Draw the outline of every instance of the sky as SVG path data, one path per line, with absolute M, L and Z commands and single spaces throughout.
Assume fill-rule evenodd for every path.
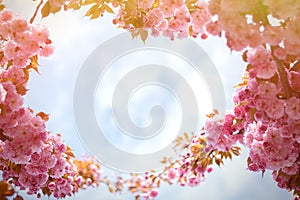
M 111 24 L 112 16 L 107 16 L 103 18 L 91 21 L 83 15 L 85 11 L 71 12 L 61 12 L 41 20 L 40 15 L 35 22 L 44 24 L 50 29 L 50 37 L 55 47 L 55 53 L 50 57 L 40 59 L 40 74 L 32 73 L 28 86 L 29 90 L 24 103 L 32 108 L 37 112 L 42 111 L 50 114 L 50 118 L 46 128 L 53 133 L 61 133 L 64 140 L 74 151 L 77 156 L 89 153 L 85 146 L 80 138 L 74 114 L 74 94 L 76 81 L 82 67 L 89 56 L 98 46 L 124 31 Z M 160 190 L 157 200 L 168 199 L 179 200 L 183 199 L 230 200 L 263 200 L 267 199 L 278 200 L 291 199 L 291 194 L 278 188 L 268 171 L 262 179 L 261 174 L 253 173 L 246 170 L 247 149 L 243 149 L 241 157 L 234 157 L 232 161 L 226 161 L 223 167 L 214 167 L 214 171 L 206 177 L 205 181 L 195 188 L 163 185 Z M 209 37 L 208 40 L 193 39 L 209 56 L 219 73 L 225 92 L 225 108 L 229 110 L 232 105 L 231 100 L 233 88 L 240 80 L 244 65 L 241 60 L 239 53 L 230 52 L 226 47 L 225 41 L 219 38 Z M 158 103 L 162 103 L 166 113 L 166 117 L 171 116 L 165 124 L 167 128 L 176 127 L 180 118 L 180 109 L 172 106 L 179 100 L 170 95 L 164 95 L 165 90 L 160 87 L 144 87 L 144 92 L 136 93 L 131 99 L 130 110 L 133 110 L 130 117 L 138 124 L 142 125 L 149 124 L 149 116 L 143 113 L 149 113 L 149 108 Z M 115 200 L 134 199 L 133 195 L 125 192 L 120 195 L 110 194 L 104 185 L 97 188 L 81 191 L 73 197 L 68 199 L 84 199 L 97 200 L 108 199 Z M 29 19 L 37 3 L 29 0 L 6 0 L 7 7 L 20 13 Z M 112 64 L 116 66 L 129 64 L 134 65 L 144 65 L 154 60 L 150 59 L 146 62 L 149 52 L 145 51 L 143 55 L 130 54 Z M 114 85 L 108 81 L 105 88 L 97 87 L 96 99 L 109 93 Z M 107 112 L 103 111 L 103 107 L 95 105 L 98 122 L 104 119 L 111 119 Z M 115 137 L 109 138 L 116 145 L 128 151 L 132 150 L 131 146 Z M 146 145 L 144 149 L 138 148 L 132 151 L 141 152 L 155 151 Z M 107 167 L 102 167 L 106 175 L 114 175 L 115 171 Z M 112 130 L 112 136 L 117 129 L 108 125 L 105 129 Z M 162 143 L 152 148 L 159 148 L 167 138 L 163 135 Z M 162 62 L 160 64 L 176 66 L 172 63 Z M 192 49 L 187 49 L 187 54 L 194 53 Z M 157 96 L 146 96 L 154 91 Z M 210 103 L 204 100 L 202 108 Z M 132 63 L 133 58 L 139 58 L 137 62 Z M 26 199 L 35 199 L 35 197 L 26 196 Z M 107 137 L 111 136 L 105 130 Z M 117 71 L 113 68 L 112 74 Z M 120 72 L 120 77 L 125 74 Z M 108 100 L 104 98 L 102 102 Z

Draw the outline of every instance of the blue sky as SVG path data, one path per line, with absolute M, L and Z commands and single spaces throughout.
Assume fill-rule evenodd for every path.
M 40 75 L 32 73 L 32 76 L 28 86 L 29 90 L 25 103 L 36 111 L 43 111 L 50 114 L 50 119 L 47 125 L 48 130 L 54 133 L 61 132 L 66 143 L 74 149 L 75 154 L 79 156 L 87 152 L 80 140 L 79 135 L 77 131 L 73 113 L 73 95 L 76 79 L 80 69 L 90 53 L 99 45 L 112 37 L 124 32 L 111 24 L 112 16 L 107 16 L 99 20 L 91 21 L 87 18 L 83 17 L 84 12 L 62 12 L 41 21 L 39 16 L 36 22 L 46 24 L 50 30 L 51 38 L 55 46 L 55 53 L 49 58 L 44 58 L 40 60 Z M 247 171 L 246 167 L 247 150 L 244 150 L 241 156 L 227 162 L 221 168 L 215 167 L 213 173 L 209 174 L 201 185 L 195 188 L 163 185 L 157 199 L 168 199 L 179 200 L 183 199 L 230 200 L 262 200 L 269 199 L 276 200 L 291 199 L 291 194 L 278 188 L 272 180 L 270 173 L 266 173 L 263 179 L 260 174 L 251 173 Z M 209 38 L 206 42 L 199 39 L 194 39 L 208 54 L 214 63 L 221 77 L 225 91 L 227 110 L 231 107 L 231 99 L 233 91 L 232 87 L 240 81 L 240 76 L 244 66 L 240 59 L 239 54 L 230 52 L 226 47 L 225 42 L 218 38 Z M 133 199 L 133 196 L 127 193 L 120 195 L 110 194 L 105 185 L 98 188 L 90 189 L 80 192 L 73 197 L 67 199 L 88 199 L 92 200 L 101 199 Z M 10 0 L 6 0 L 7 7 L 22 13 L 25 17 L 29 18 L 33 12 L 35 3 L 33 3 L 29 0 L 24 1 Z M 112 170 L 104 168 L 107 175 L 116 173 Z M 33 197 L 26 197 L 26 199 L 36 199 Z

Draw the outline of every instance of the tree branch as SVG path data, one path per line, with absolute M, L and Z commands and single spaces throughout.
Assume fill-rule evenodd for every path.
M 39 4 L 38 4 L 34 13 L 30 20 L 31 25 L 35 19 L 38 12 L 40 8 L 43 3 L 43 0 L 41 0 Z
M 286 99 L 290 98 L 292 96 L 291 93 L 291 89 L 288 79 L 286 71 L 285 72 L 285 67 L 281 60 L 279 59 L 273 54 L 273 58 L 277 64 L 277 67 L 279 74 L 281 82 L 283 85 L 285 91 Z

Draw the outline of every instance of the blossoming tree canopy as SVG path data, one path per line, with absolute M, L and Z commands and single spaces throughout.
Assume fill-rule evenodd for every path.
M 103 183 L 107 185 L 110 192 L 128 190 L 135 194 L 136 198 L 155 198 L 162 182 L 170 184 L 177 183 L 183 186 L 196 186 L 205 179 L 206 174 L 211 172 L 214 164 L 221 165 L 225 159 L 239 154 L 240 148 L 236 146 L 238 143 L 250 149 L 248 160 L 248 170 L 263 173 L 270 169 L 278 186 L 294 193 L 294 199 L 299 199 L 300 191 L 300 81 L 300 66 L 299 62 L 300 48 L 300 1 L 292 0 L 283 1 L 271 0 L 213 0 L 209 1 L 195 0 L 129 0 L 125 1 L 111 0 L 58 0 L 40 1 L 31 19 L 28 21 L 12 11 L 8 10 L 0 0 L 0 66 L 0 168 L 3 180 L 0 184 L 0 198 L 6 199 L 12 196 L 16 200 L 22 198 L 17 190 L 24 190 L 31 195 L 46 195 L 60 198 L 73 195 L 81 189 Z M 180 160 L 162 159 L 167 165 L 161 172 L 148 172 L 144 175 L 133 173 L 129 179 L 118 177 L 112 180 L 102 175 L 98 162 L 91 158 L 80 160 L 75 157 L 71 148 L 64 143 L 60 135 L 48 132 L 45 125 L 49 116 L 42 112 L 36 112 L 30 108 L 24 106 L 23 101 L 31 71 L 38 71 L 39 67 L 38 60 L 40 56 L 49 57 L 53 51 L 52 42 L 46 27 L 34 24 L 35 18 L 40 15 L 44 17 L 56 17 L 50 15 L 67 9 L 77 10 L 87 7 L 86 16 L 96 19 L 109 13 L 115 16 L 112 23 L 131 32 L 133 37 L 139 36 L 143 41 L 147 40 L 148 32 L 155 36 L 162 35 L 171 39 L 190 37 L 200 37 L 205 40 L 208 36 L 225 37 L 229 50 L 242 52 L 242 57 L 247 65 L 241 83 L 236 86 L 233 98 L 233 107 L 221 120 L 216 118 L 217 111 L 209 115 L 202 131 L 191 138 L 186 135 L 175 140 L 175 145 L 186 149 Z
M 0 194 L 1 198 L 14 195 L 14 199 L 22 199 L 13 188 L 26 189 L 28 194 L 37 194 L 38 197 L 42 194 L 50 195 L 59 198 L 71 195 L 86 185 L 98 184 L 100 176 L 100 166 L 92 160 L 80 161 L 75 158 L 70 147 L 63 143 L 60 134 L 51 134 L 45 130 L 45 123 L 48 119 L 48 115 L 42 112 L 36 113 L 30 108 L 24 107 L 23 102 L 23 97 L 27 91 L 26 86 L 30 76 L 30 71 L 34 70 L 38 72 L 38 56 L 49 56 L 53 50 L 47 27 L 37 26 L 33 26 L 21 17 L 11 11 L 4 9 L 2 4 L 2 10 L 0 14 L 0 18 L 1 24 L 0 28 L 1 48 L 0 56 L 2 69 L 0 76 L 1 104 L 0 131 L 1 142 L 0 145 L 0 167 L 3 179 Z M 77 170 L 84 167 L 87 169 L 87 172 L 80 172 Z

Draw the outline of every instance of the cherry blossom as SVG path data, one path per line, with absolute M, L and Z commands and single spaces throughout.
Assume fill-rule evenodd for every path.
M 174 142 L 176 147 L 181 147 L 186 150 L 177 161 L 166 158 L 162 161 L 167 166 L 160 172 L 147 172 L 143 175 L 134 173 L 127 180 L 119 176 L 114 182 L 103 176 L 100 166 L 94 159 L 80 160 L 75 158 L 70 147 L 63 143 L 62 135 L 49 133 L 46 129 L 47 114 L 41 112 L 36 114 L 32 109 L 24 107 L 23 103 L 30 70 L 38 71 L 37 57 L 51 55 L 53 51 L 48 30 L 43 26 L 33 26 L 21 17 L 6 9 L 0 11 L 0 115 L 0 163 L 3 179 L 15 187 L 39 197 L 43 194 L 61 198 L 72 195 L 80 189 L 96 186 L 100 183 L 105 183 L 111 192 L 118 192 L 126 188 L 138 198 L 152 199 L 157 197 L 161 182 L 193 187 L 199 185 L 212 170 L 212 164 L 222 165 L 224 159 L 240 154 L 238 144 L 243 145 L 251 150 L 247 161 L 248 170 L 255 172 L 263 172 L 270 170 L 279 187 L 294 192 L 294 200 L 299 199 L 300 191 L 299 179 L 300 149 L 300 72 L 299 68 L 300 50 L 300 2 L 293 0 L 284 1 L 272 0 L 212 0 L 208 1 L 160 0 L 101 1 L 93 0 L 86 1 L 70 0 L 48 0 L 39 4 L 31 20 L 32 23 L 40 9 L 43 18 L 60 11 L 71 9 L 76 10 L 88 6 L 86 16 L 95 19 L 107 13 L 114 13 L 114 24 L 131 32 L 133 37 L 139 36 L 145 41 L 150 30 L 153 36 L 162 35 L 171 39 L 191 37 L 199 37 L 203 39 L 212 36 L 223 37 L 230 50 L 240 52 L 245 63 L 245 70 L 241 83 L 236 86 L 233 98 L 233 108 L 222 117 L 215 111 L 209 115 L 202 131 L 191 138 L 187 136 L 177 138 Z M 13 193 L 7 182 L 0 183 Z

